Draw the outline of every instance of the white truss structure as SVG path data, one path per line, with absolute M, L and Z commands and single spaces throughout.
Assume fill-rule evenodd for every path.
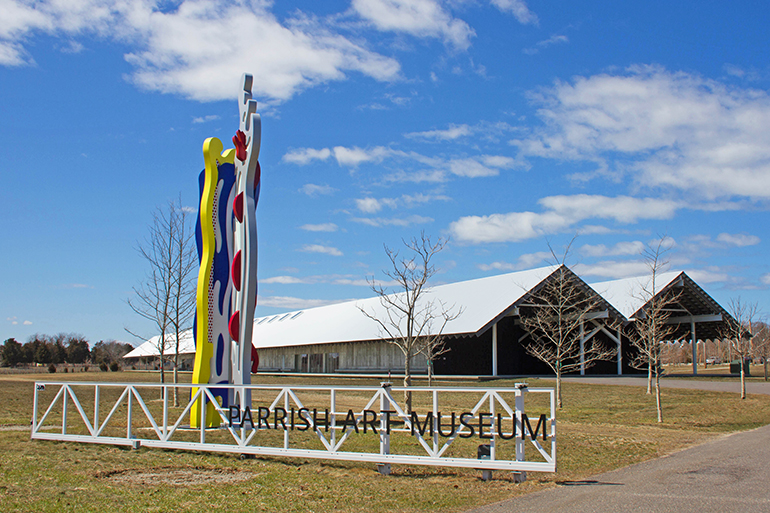
M 423 397 L 427 408 L 414 407 L 417 417 L 407 414 L 392 396 L 405 390 L 386 383 L 379 386 L 192 385 L 186 384 L 36 382 L 31 439 L 108 444 L 125 446 L 220 452 L 247 455 L 275 456 L 368 462 L 379 464 L 381 472 L 388 473 L 390 464 L 427 465 L 491 470 L 556 472 L 556 426 L 554 389 L 528 388 L 524 383 L 511 388 L 410 387 L 414 398 Z M 239 425 L 244 411 L 222 407 L 214 409 L 222 421 L 219 428 L 190 427 L 189 413 L 194 403 L 200 399 L 217 404 L 214 391 L 225 388 L 243 395 L 247 388 L 253 397 L 254 423 Z M 457 429 L 445 433 L 450 413 L 449 398 L 456 403 L 458 397 L 468 397 L 458 415 L 464 414 L 466 424 L 457 423 Z M 172 388 L 182 388 L 190 393 L 190 401 L 183 408 L 172 408 L 168 401 Z M 549 412 L 528 416 L 524 408 L 525 396 L 542 393 L 538 407 Z M 282 410 L 282 419 L 275 414 L 274 426 L 265 427 L 257 415 Z M 467 442 L 457 442 L 472 436 L 481 443 L 477 455 L 475 442 L 470 453 Z M 206 426 L 207 408 L 199 408 L 201 419 L 197 426 Z M 391 440 L 402 450 L 401 454 L 391 451 Z M 311 413 L 314 409 L 322 413 L 322 423 Z M 527 445 L 535 448 L 527 459 L 524 451 Z M 471 427 L 483 426 L 478 434 L 472 434 Z M 301 421 L 307 427 L 295 429 L 295 421 Z M 292 414 L 291 430 L 287 426 L 289 410 Z M 539 422 L 533 432 L 529 419 Z M 541 440 L 537 439 L 538 427 L 542 427 Z M 367 420 L 372 432 L 366 433 Z M 325 398 L 319 408 L 319 396 Z

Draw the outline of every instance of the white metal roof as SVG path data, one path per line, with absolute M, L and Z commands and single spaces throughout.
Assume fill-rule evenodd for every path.
M 256 348 L 374 340 L 383 338 L 377 323 L 363 314 L 361 308 L 381 319 L 386 318 L 386 312 L 378 296 L 366 299 L 353 301 L 255 319 L 253 341 Z M 443 285 L 430 288 L 427 294 L 422 296 L 423 301 L 440 300 L 449 309 L 463 308 L 462 315 L 446 324 L 443 333 L 449 335 L 476 333 L 516 302 L 555 270 L 555 266 L 541 268 Z
M 124 358 L 130 358 L 152 356 L 157 356 L 159 353 L 159 344 L 160 336 L 155 336 L 134 349 L 125 355 Z M 195 343 L 192 334 L 192 330 L 187 330 L 180 336 L 180 345 L 179 354 L 195 354 Z M 176 352 L 175 344 L 172 337 L 167 336 L 167 341 L 164 354 L 172 354 Z
M 621 313 L 625 318 L 630 320 L 637 311 L 650 299 L 645 291 L 651 291 L 652 280 L 650 275 L 627 278 L 589 284 L 594 290 Z M 660 292 L 680 276 L 682 272 L 677 271 L 657 274 L 654 289 Z
M 361 307 L 381 319 L 387 314 L 378 297 L 364 299 L 256 318 L 254 324 L 253 343 L 256 348 L 281 347 L 315 344 L 376 340 L 384 337 L 376 322 L 368 318 L 360 311 Z M 478 333 L 556 270 L 557 265 L 539 268 L 432 287 L 423 296 L 423 301 L 440 300 L 449 310 L 462 308 L 462 314 L 447 324 L 442 333 L 449 335 Z M 156 355 L 159 337 L 154 337 L 128 354 L 126 358 Z M 195 352 L 191 332 L 187 332 L 182 339 L 185 354 Z
M 254 322 L 253 343 L 256 348 L 287 347 L 317 344 L 377 340 L 384 336 L 376 322 L 361 313 L 361 307 L 381 319 L 385 318 L 386 312 L 378 296 L 309 309 L 256 318 Z M 442 333 L 448 335 L 476 334 L 488 327 L 559 267 L 549 266 L 433 287 L 423 297 L 424 301 L 439 300 L 449 309 L 463 308 L 462 314 L 447 324 Z M 651 277 L 643 276 L 594 283 L 589 286 L 628 320 L 644 305 L 645 289 L 650 290 Z M 126 355 L 127 358 L 158 355 L 158 337 L 154 337 Z M 655 290 L 661 291 L 685 273 L 677 271 L 657 274 Z M 191 354 L 196 352 L 191 330 L 182 335 L 180 354 Z M 166 353 L 172 353 L 174 349 L 167 345 Z

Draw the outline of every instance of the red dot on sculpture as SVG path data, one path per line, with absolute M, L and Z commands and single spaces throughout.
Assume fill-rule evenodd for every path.
M 231 273 L 233 284 L 236 290 L 239 291 L 241 290 L 241 249 L 236 254 L 233 260 L 231 269 Z
M 236 150 L 236 156 L 241 162 L 245 161 L 247 157 L 246 142 L 246 137 L 244 133 L 240 130 L 238 130 L 232 140 Z
M 239 322 L 240 312 L 236 311 L 231 317 L 228 326 L 229 333 L 231 337 L 235 342 L 239 342 Z
M 239 222 L 243 222 L 243 193 L 239 193 L 235 198 L 233 204 L 233 212 L 236 218 Z
M 252 363 L 251 372 L 253 373 L 257 373 L 259 364 L 259 356 L 257 351 L 255 347 L 252 344 L 251 358 L 252 356 Z

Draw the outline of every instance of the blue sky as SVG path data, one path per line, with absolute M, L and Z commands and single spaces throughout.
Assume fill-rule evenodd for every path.
M 549 244 L 560 251 L 576 234 L 569 263 L 589 282 L 645 274 L 639 250 L 664 233 L 671 237 L 670 268 L 685 270 L 723 305 L 738 296 L 770 313 L 767 216 L 770 194 L 770 66 L 767 30 L 770 10 L 765 2 L 549 2 L 529 0 L 388 0 L 247 2 L 120 0 L 0 1 L 0 146 L 2 150 L 0 208 L 6 229 L 1 252 L 0 337 L 25 340 L 34 333 L 79 332 L 92 341 L 115 339 L 137 343 L 123 328 L 151 336 L 153 329 L 125 304 L 148 270 L 135 249 L 147 232 L 153 209 L 181 195 L 184 205 L 195 207 L 204 138 L 215 136 L 228 143 L 238 126 L 236 100 L 241 72 L 251 72 L 263 122 L 259 211 L 259 316 L 372 295 L 365 282 L 388 266 L 382 244 L 395 248 L 422 231 L 451 241 L 437 259 L 437 283 L 469 279 L 546 264 Z

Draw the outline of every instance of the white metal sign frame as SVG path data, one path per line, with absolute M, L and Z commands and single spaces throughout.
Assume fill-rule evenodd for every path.
M 409 387 L 414 395 L 427 394 L 431 399 L 430 408 L 407 414 L 393 397 L 394 393 L 403 393 L 404 389 L 385 383 L 380 386 L 195 385 L 185 384 L 35 382 L 31 439 L 79 442 L 244 454 L 369 462 L 381 465 L 397 464 L 442 466 L 490 470 L 556 472 L 556 426 L 554 389 L 529 388 L 522 384 L 514 388 Z M 451 413 L 451 430 L 444 434 L 449 414 L 441 412 L 440 399 L 450 394 L 478 396 L 472 408 L 464 409 L 455 424 L 456 413 Z M 261 400 L 248 411 L 236 407 L 219 407 L 216 396 L 228 388 L 241 393 L 247 389 Z M 201 399 L 214 404 L 222 427 L 205 429 L 208 408 L 198 408 L 201 418 L 196 428 L 190 428 L 189 414 L 195 403 Z M 469 457 L 452 456 L 450 448 L 458 439 L 477 436 L 488 453 Z M 548 413 L 528 417 L 523 406 L 527 394 L 545 394 L 548 398 Z M 347 451 L 342 446 L 356 436 L 379 437 L 377 452 Z M 292 448 L 291 437 L 298 431 L 314 434 L 323 449 Z M 180 411 L 171 411 L 168 394 L 174 387 L 190 390 L 190 400 Z M 307 393 L 328 395 L 328 408 L 324 406 L 321 422 L 317 418 L 318 404 L 305 405 L 300 396 Z M 399 447 L 407 439 L 420 448 L 419 454 L 393 454 L 390 439 L 399 436 Z M 266 430 L 283 433 L 282 443 L 266 446 L 258 434 Z M 500 459 L 498 448 L 505 443 L 515 444 L 515 459 Z M 58 386 L 56 394 L 41 415 L 41 392 Z M 339 406 L 352 398 L 366 406 L 352 409 Z M 162 388 L 162 411 L 147 398 L 159 396 Z M 82 403 L 93 400 L 93 415 L 87 414 Z M 536 448 L 529 460 L 524 456 L 527 444 Z M 206 440 L 213 433 L 227 433 L 227 437 L 217 436 L 217 441 Z M 105 389 L 118 398 L 107 403 Z M 191 432 L 196 433 L 194 442 L 189 440 Z M 53 420 L 61 414 L 61 424 Z M 274 427 L 269 426 L 272 411 Z M 107 417 L 100 417 L 108 407 Z M 179 440 L 181 432 L 187 440 Z M 69 413 L 73 406 L 77 413 Z

